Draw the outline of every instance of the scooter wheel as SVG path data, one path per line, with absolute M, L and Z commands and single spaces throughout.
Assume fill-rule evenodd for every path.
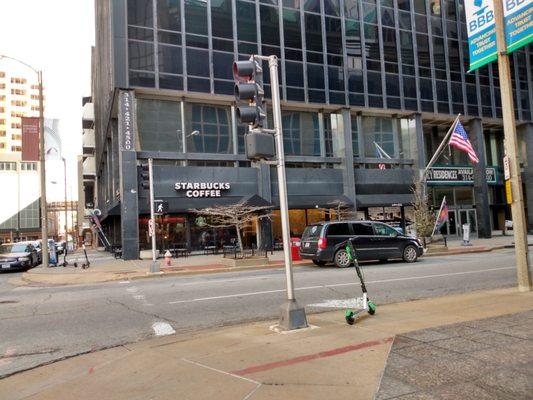
M 368 304 L 368 312 L 370 315 L 374 315 L 376 312 L 376 306 L 373 302 L 369 301 Z
M 353 325 L 355 321 L 354 314 L 352 311 L 348 310 L 345 313 L 345 318 L 346 322 L 350 325 Z

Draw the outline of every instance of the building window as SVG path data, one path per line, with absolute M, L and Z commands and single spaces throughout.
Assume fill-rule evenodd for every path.
M 21 152 L 22 150 L 21 146 L 11 146 L 11 151 L 14 152 Z
M 20 228 L 38 228 L 40 224 L 39 200 L 32 203 L 20 211 Z
M 0 149 L 5 149 L 6 147 L 6 143 L 4 142 L 0 142 Z
M 137 98 L 137 122 L 139 134 L 140 149 L 143 151 L 155 151 L 178 152 L 183 151 L 182 146 L 182 130 L 180 102 L 171 101 L 156 100 Z
M 187 130 L 187 152 L 200 153 L 213 153 L 230 154 L 233 152 L 232 139 L 231 109 L 229 107 L 205 105 L 201 104 L 190 103 L 186 105 L 185 119 Z M 197 130 L 199 134 L 191 134 Z
M 26 95 L 26 91 L 22 89 L 11 89 L 11 94 L 14 95 Z
M 12 134 L 12 140 L 20 140 L 22 139 L 22 135 L 20 134 Z
M 27 104 L 27 102 L 25 101 L 16 100 L 12 100 L 11 103 L 12 106 L 23 107 L 25 107 Z
M 24 78 L 22 78 L 12 77 L 11 79 L 11 83 L 20 84 L 24 84 L 28 81 Z
M 37 163 L 35 162 L 22 162 L 21 161 L 20 166 L 21 171 L 37 171 Z
M 0 130 L 0 137 L 6 137 L 6 131 L 4 130 Z
M 0 171 L 16 171 L 16 162 L 0 162 Z
M 311 156 L 320 156 L 320 140 L 318 114 L 307 112 L 292 112 L 286 111 L 282 113 L 282 118 L 284 145 L 285 155 Z
M 394 158 L 396 154 L 395 135 L 393 120 L 392 118 L 380 117 L 363 117 L 363 130 L 365 145 L 365 157 L 369 157 L 373 158 L 378 157 L 377 148 L 376 144 L 380 146 L 391 158 Z

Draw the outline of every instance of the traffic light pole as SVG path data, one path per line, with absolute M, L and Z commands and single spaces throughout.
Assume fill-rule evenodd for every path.
M 156 225 L 155 220 L 154 199 L 153 176 L 153 158 L 148 158 L 149 174 L 150 210 L 150 221 L 152 232 L 151 238 L 152 240 L 152 262 L 150 270 L 151 273 L 156 273 L 160 272 L 159 265 L 157 261 L 156 248 Z
M 504 131 L 504 139 L 505 152 L 510 161 L 510 175 L 512 198 L 511 206 L 517 270 L 518 291 L 530 291 L 532 287 L 532 280 L 528 265 L 528 250 L 526 220 L 524 206 L 520 167 L 518 156 L 518 150 L 516 130 L 515 116 L 509 58 L 507 51 L 504 28 L 503 0 L 495 0 L 494 4 L 498 57 L 498 64 Z
M 300 307 L 296 301 L 294 291 L 292 267 L 290 235 L 289 218 L 284 153 L 283 139 L 282 134 L 282 123 L 278 74 L 278 60 L 276 56 L 271 56 L 266 59 L 268 59 L 270 72 L 272 100 L 273 117 L 277 155 L 277 169 L 279 189 L 280 209 L 282 228 L 283 243 L 287 290 L 287 302 L 281 306 L 281 315 L 279 325 L 283 330 L 290 330 L 308 327 L 304 307 Z

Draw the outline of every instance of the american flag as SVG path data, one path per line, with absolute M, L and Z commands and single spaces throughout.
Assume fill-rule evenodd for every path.
M 464 128 L 460 122 L 458 121 L 450 138 L 449 145 L 467 153 L 472 163 L 477 164 L 479 160 L 475 152 Z

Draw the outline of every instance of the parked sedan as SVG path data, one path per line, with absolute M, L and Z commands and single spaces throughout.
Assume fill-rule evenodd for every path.
M 0 245 L 0 268 L 2 271 L 11 270 L 26 270 L 35 267 L 38 263 L 38 254 L 31 242 L 21 242 L 17 243 Z
M 346 240 L 351 240 L 354 246 L 358 260 L 379 260 L 384 261 L 395 258 L 401 258 L 407 262 L 415 262 L 423 253 L 423 247 L 416 238 L 402 235 L 392 227 L 383 223 L 371 221 L 343 221 L 339 222 L 327 222 L 309 225 L 303 233 L 300 254 L 303 259 L 310 259 L 317 265 L 324 265 L 332 262 L 339 267 L 350 267 L 350 261 L 345 249 Z

